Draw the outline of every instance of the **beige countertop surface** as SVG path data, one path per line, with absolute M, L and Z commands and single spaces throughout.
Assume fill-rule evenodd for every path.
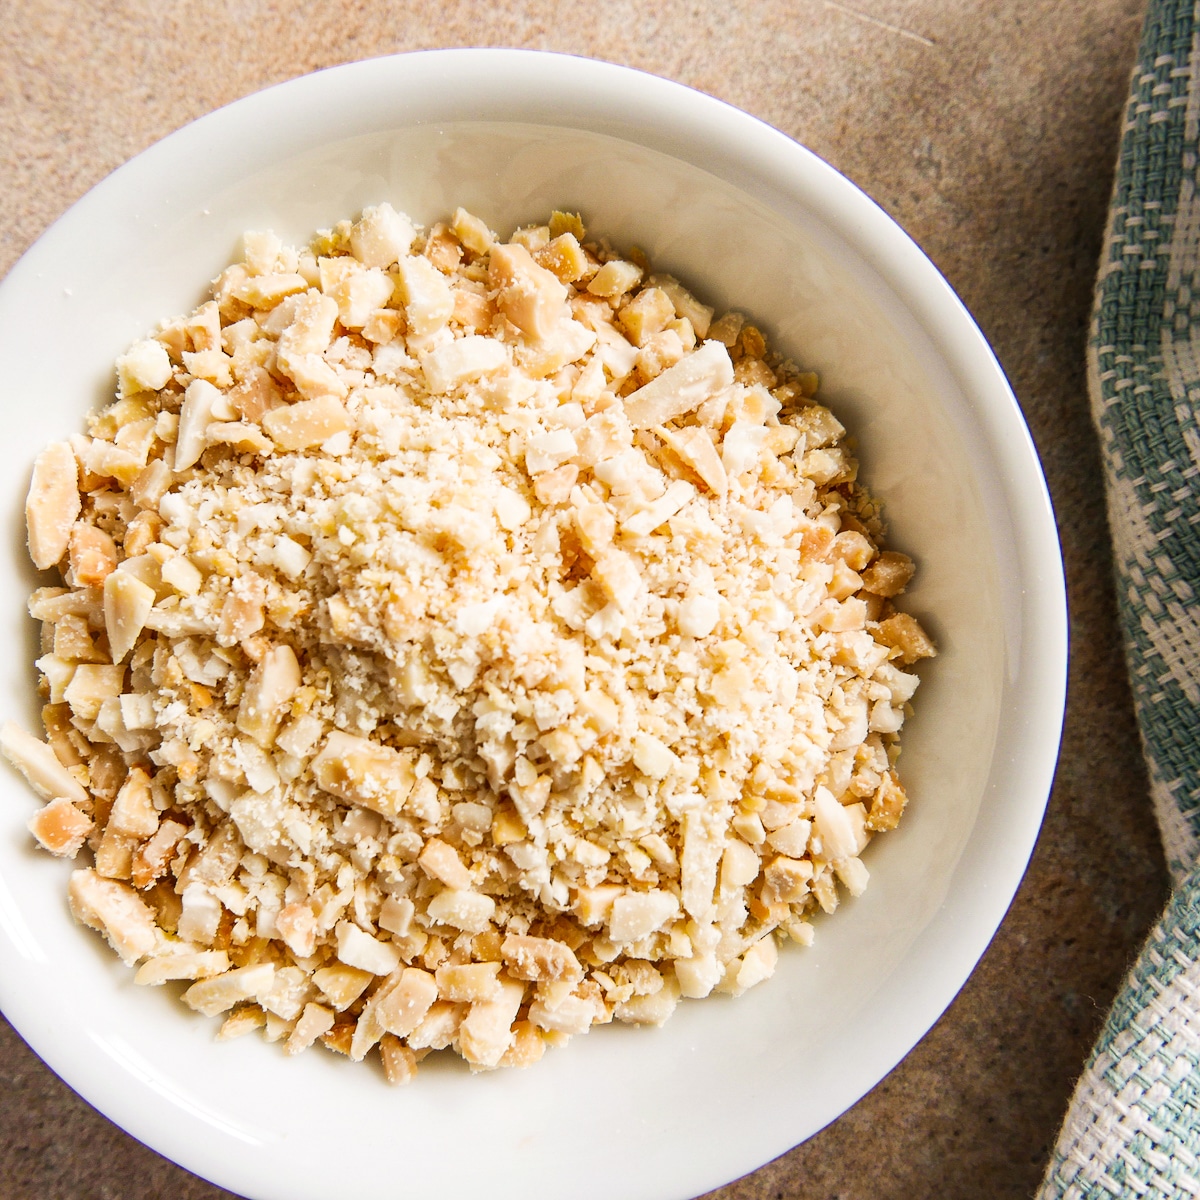
M 965 988 L 929 1034 L 881 1084 L 823 1132 L 762 1169 L 711 1194 L 724 1200 L 1004 1200 L 1033 1194 L 1076 1076 L 1121 977 L 1165 895 L 1165 877 L 1121 658 L 1096 439 L 1088 416 L 1083 361 L 1092 287 L 1112 179 L 1120 117 L 1143 14 L 1141 0 L 693 0 L 654 7 L 629 0 L 441 4 L 432 16 L 406 0 L 198 0 L 0 1 L 0 275 L 80 196 L 126 159 L 196 117 L 258 89 L 325 66 L 386 53 L 441 47 L 512 46 L 587 54 L 672 78 L 743 108 L 812 148 L 869 193 L 921 244 L 973 312 L 1013 383 L 1043 460 L 1060 523 L 1071 602 L 1073 656 L 1062 755 L 1046 821 L 1029 872 L 1000 931 Z M 214 1200 L 231 1197 L 134 1142 L 70 1092 L 0 1020 L 0 1195 L 9 1200 Z

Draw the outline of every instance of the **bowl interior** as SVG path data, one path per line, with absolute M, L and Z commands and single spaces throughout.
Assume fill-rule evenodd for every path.
M 985 946 L 1020 878 L 1045 802 L 1061 710 L 1061 590 L 1052 520 L 1020 416 L 981 338 L 931 266 L 871 204 L 818 160 L 748 118 L 657 80 L 645 95 L 699 107 L 694 131 L 612 117 L 610 68 L 600 68 L 593 116 L 557 113 L 535 121 L 526 107 L 534 66 L 490 107 L 426 116 L 421 82 L 450 88 L 444 59 L 438 75 L 404 64 L 396 96 L 372 94 L 370 70 L 341 69 L 339 122 L 324 116 L 337 71 L 263 94 L 190 127 L 118 172 L 59 223 L 0 287 L 0 373 L 9 402 L 0 501 L 7 518 L 8 569 L 0 581 L 0 673 L 7 716 L 36 728 L 35 635 L 23 607 L 34 578 L 25 558 L 20 514 L 31 458 L 44 443 L 79 429 L 84 411 L 112 393 L 114 356 L 163 317 L 190 310 L 248 229 L 269 228 L 294 241 L 383 199 L 427 223 L 465 205 L 502 234 L 562 207 L 581 210 L 592 233 L 640 247 L 710 303 L 740 309 L 767 330 L 774 346 L 822 375 L 823 396 L 858 440 L 864 481 L 884 501 L 892 546 L 912 554 L 920 568 L 907 604 L 937 637 L 942 653 L 923 669 L 900 769 L 913 801 L 902 826 L 867 851 L 871 887 L 818 926 L 815 947 L 784 952 L 776 978 L 741 998 L 685 1003 L 663 1029 L 599 1028 L 526 1072 L 472 1077 L 458 1065 L 426 1066 L 414 1087 L 392 1092 L 378 1074 L 316 1051 L 293 1061 L 255 1039 L 214 1047 L 215 1023 L 186 1012 L 166 989 L 138 989 L 96 936 L 73 925 L 64 905 L 68 866 L 32 851 L 24 825 L 36 802 L 10 774 L 0 779 L 0 1004 L 33 1047 L 87 1099 L 167 1156 L 252 1198 L 435 1195 L 689 1197 L 750 1169 L 819 1129 L 878 1081 L 940 1014 Z M 720 122 L 751 126 L 740 169 Z M 773 146 L 787 161 L 756 177 L 746 161 Z M 599 1145 L 617 1148 L 602 1176 L 586 1169 Z

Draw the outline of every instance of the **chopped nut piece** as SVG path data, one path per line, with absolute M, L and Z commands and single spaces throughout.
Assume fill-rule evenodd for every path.
M 534 937 L 510 933 L 506 936 L 502 946 L 503 960 L 511 977 L 537 982 L 578 981 L 583 978 L 583 971 L 575 955 L 568 945 L 554 939 Z
M 878 641 L 899 651 L 899 659 L 902 663 L 909 664 L 923 658 L 936 656 L 937 651 L 932 641 L 914 618 L 906 613 L 897 613 L 887 619 L 879 623 L 875 631 L 875 636 Z
M 84 522 L 76 522 L 71 531 L 69 543 L 69 557 L 70 573 L 77 586 L 85 587 L 101 585 L 117 565 L 117 550 L 112 538 L 101 530 Z
M 353 424 L 344 406 L 334 396 L 326 395 L 268 411 L 262 419 L 264 429 L 278 448 L 287 451 L 296 451 L 323 444 L 338 434 L 352 431 Z
M 35 566 L 44 569 L 54 566 L 66 553 L 72 529 L 81 509 L 76 458 L 69 442 L 60 442 L 49 445 L 35 460 L 25 509 L 29 551 Z
M 329 735 L 321 752 L 312 762 L 313 776 L 320 787 L 349 803 L 361 805 L 385 816 L 397 816 L 417 780 L 411 761 L 404 755 L 372 741 L 335 730 Z
M 72 873 L 68 893 L 71 912 L 78 921 L 104 934 L 113 948 L 128 966 L 154 951 L 158 941 L 153 913 L 128 885 L 100 877 L 94 870 L 79 870 Z
M 726 350 L 719 342 L 709 341 L 625 399 L 625 415 L 634 429 L 659 426 L 695 410 L 706 400 L 733 383 L 732 365 Z
M 272 741 L 286 707 L 300 687 L 302 680 L 301 668 L 291 647 L 285 644 L 271 648 L 257 665 L 248 682 L 239 707 L 236 725 L 240 731 L 249 735 L 262 746 L 268 746 Z
M 183 1000 L 191 1007 L 207 1016 L 214 1016 L 243 1001 L 253 999 L 269 991 L 274 981 L 275 967 L 268 963 L 234 969 L 194 984 L 183 994 Z
M 132 650 L 144 628 L 155 602 L 154 589 L 128 571 L 116 570 L 107 576 L 104 582 L 104 618 L 113 660 L 119 664 Z
M 230 970 L 229 956 L 223 951 L 210 950 L 190 953 L 165 954 L 149 959 L 140 966 L 135 976 L 135 983 L 146 986 L 157 986 L 169 981 L 205 979 L 226 973 Z
M 29 783 L 42 798 L 48 800 L 63 798 L 74 803 L 85 804 L 88 800 L 88 794 L 75 777 L 60 761 L 51 746 L 34 737 L 12 722 L 5 722 L 0 729 L 0 750 L 6 759 L 21 772 Z
M 61 857 L 73 858 L 81 848 L 93 827 L 93 822 L 68 800 L 60 798 L 49 801 L 26 825 L 41 845 L 51 853 Z

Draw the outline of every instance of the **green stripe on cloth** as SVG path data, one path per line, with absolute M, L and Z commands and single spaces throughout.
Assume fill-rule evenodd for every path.
M 1042 1185 L 1039 1200 L 1200 1197 L 1200 870 L 1195 870 L 1200 844 L 1200 194 L 1197 184 L 1200 162 L 1200 6 L 1178 0 L 1152 0 L 1131 82 L 1107 237 L 1100 267 L 1089 353 L 1089 382 L 1093 415 L 1100 433 L 1126 654 L 1163 844 L 1177 889 L 1121 990 L 1080 1079 Z

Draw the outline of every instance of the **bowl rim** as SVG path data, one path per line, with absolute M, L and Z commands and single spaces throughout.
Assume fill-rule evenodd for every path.
M 123 228 L 131 218 L 122 205 L 128 190 L 165 193 L 170 204 L 185 205 L 194 171 L 233 179 L 272 134 L 270 153 L 279 158 L 314 144 L 313 124 L 295 121 L 297 112 L 313 116 L 319 137 L 334 111 L 353 132 L 419 122 L 469 120 L 487 102 L 487 119 L 602 132 L 690 162 L 744 188 L 760 182 L 801 197 L 817 218 L 855 246 L 882 280 L 902 297 L 970 401 L 1002 480 L 1021 580 L 1020 640 L 1008 665 L 1009 682 L 1022 701 L 1022 711 L 1007 714 L 1007 755 L 989 789 L 1019 798 L 1004 805 L 1003 820 L 984 803 L 979 820 L 990 826 L 986 870 L 975 832 L 953 878 L 983 877 L 964 910 L 942 905 L 888 985 L 900 1016 L 890 1031 L 871 1042 L 872 1068 L 853 1072 L 831 1089 L 819 1122 L 799 1135 L 803 1141 L 854 1104 L 904 1057 L 947 1008 L 988 946 L 1013 899 L 1033 850 L 1053 781 L 1065 704 L 1068 632 L 1065 583 L 1053 509 L 1031 436 L 1000 364 L 961 300 L 921 249 L 881 207 L 819 156 L 753 116 L 694 89 L 638 70 L 580 56 L 516 49 L 451 49 L 389 55 L 335 66 L 274 85 L 200 117 L 147 148 L 105 178 L 54 222 L 0 281 L 1 309 L 63 244 L 73 241 L 100 216 Z M 81 1095 L 138 1138 L 204 1177 L 252 1195 L 280 1195 L 243 1171 L 211 1160 L 201 1135 L 189 1139 L 170 1127 L 180 1115 L 108 1094 L 102 1074 L 85 1070 L 58 1048 L 40 1023 L 36 998 L 24 994 L 13 971 L 0 973 L 0 1009 L 40 1056 Z M 787 1150 L 798 1141 L 784 1120 L 738 1150 L 723 1147 L 704 1178 L 683 1183 L 713 1188 Z M 180 165 L 204 161 L 207 147 L 233 143 L 219 167 Z M 449 103 L 433 84 L 449 80 L 459 89 Z M 401 113 L 386 103 L 396 93 L 408 97 Z M 547 94 L 560 101 L 547 113 Z

